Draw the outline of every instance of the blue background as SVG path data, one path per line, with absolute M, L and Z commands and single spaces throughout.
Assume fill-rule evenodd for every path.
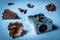
M 60 40 L 60 0 L 0 0 L 0 40 Z M 34 29 L 34 25 L 29 22 L 28 17 L 30 15 L 38 14 L 39 13 L 44 13 L 46 17 L 50 18 L 51 19 L 52 19 L 54 26 L 55 24 L 58 28 L 58 29 L 53 31 L 41 34 L 37 35 Z M 17 21 L 21 23 L 23 23 L 24 27 L 24 29 L 28 31 L 27 34 L 22 37 L 21 37 L 14 39 L 13 39 L 9 36 L 8 25 L 10 22 L 17 22 Z M 5 9 L 9 9 L 17 13 L 19 17 L 23 18 L 23 20 L 19 19 L 11 20 L 2 20 L 2 13 L 3 13 Z M 45 6 L 49 4 L 51 3 L 55 4 L 57 8 L 56 7 L 56 11 L 52 12 L 46 10 Z M 22 14 L 24 13 L 21 14 L 18 9 L 19 8 L 27 9 L 28 10 L 27 14 Z M 32 8 L 29 8 L 26 6 L 29 2 L 30 3 L 34 5 L 35 5 L 35 7 L 31 9 Z M 14 5 L 8 6 L 7 4 L 10 2 L 16 3 Z

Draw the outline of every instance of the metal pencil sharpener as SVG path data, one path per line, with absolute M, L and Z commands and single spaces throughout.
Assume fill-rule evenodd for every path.
M 52 28 L 53 25 L 52 20 L 46 17 L 44 14 L 40 13 L 41 14 L 32 15 L 28 16 L 29 20 L 29 21 L 33 22 L 36 33 L 40 34 L 41 33 L 48 32 L 46 31 L 51 31 L 53 27 Z

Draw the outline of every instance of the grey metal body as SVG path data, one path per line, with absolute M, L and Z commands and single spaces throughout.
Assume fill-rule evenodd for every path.
M 30 21 L 30 22 L 34 24 L 35 31 L 38 33 L 42 33 L 39 31 L 39 27 L 42 25 L 46 25 L 47 26 L 47 30 L 45 32 L 52 30 L 52 24 L 53 26 L 52 21 L 52 20 L 44 16 L 43 16 L 42 12 L 41 14 L 32 15 L 28 16 L 28 17 Z M 42 15 L 38 17 L 43 17 L 45 18 L 41 20 L 43 21 L 41 22 L 36 21 L 36 18 L 34 17 L 40 15 Z

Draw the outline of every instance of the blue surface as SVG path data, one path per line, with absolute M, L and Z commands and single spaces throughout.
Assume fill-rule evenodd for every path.
M 60 40 L 60 0 L 0 0 L 0 40 Z M 29 22 L 28 17 L 29 15 L 33 15 L 38 13 L 44 13 L 46 17 L 47 17 L 53 20 L 53 22 L 59 29 L 49 32 L 37 35 L 34 29 L 34 26 Z M 22 37 L 16 38 L 17 39 L 13 39 L 9 36 L 9 32 L 7 28 L 9 23 L 12 22 L 16 22 L 17 21 L 21 23 L 23 23 L 24 27 L 24 29 L 28 31 L 28 33 Z M 15 12 L 20 16 L 18 17 L 22 17 L 23 19 L 24 20 L 19 19 L 11 20 L 2 20 L 2 13 L 3 13 L 5 9 L 9 9 Z M 55 4 L 57 8 L 56 7 L 56 11 L 52 12 L 48 12 L 45 8 L 46 5 L 51 3 Z M 27 14 L 21 14 L 17 8 L 21 8 L 26 9 L 28 10 Z M 28 8 L 26 5 L 29 3 L 36 5 L 35 6 L 35 7 L 31 9 L 32 8 Z M 14 5 L 8 6 L 7 4 L 10 2 L 16 3 Z

